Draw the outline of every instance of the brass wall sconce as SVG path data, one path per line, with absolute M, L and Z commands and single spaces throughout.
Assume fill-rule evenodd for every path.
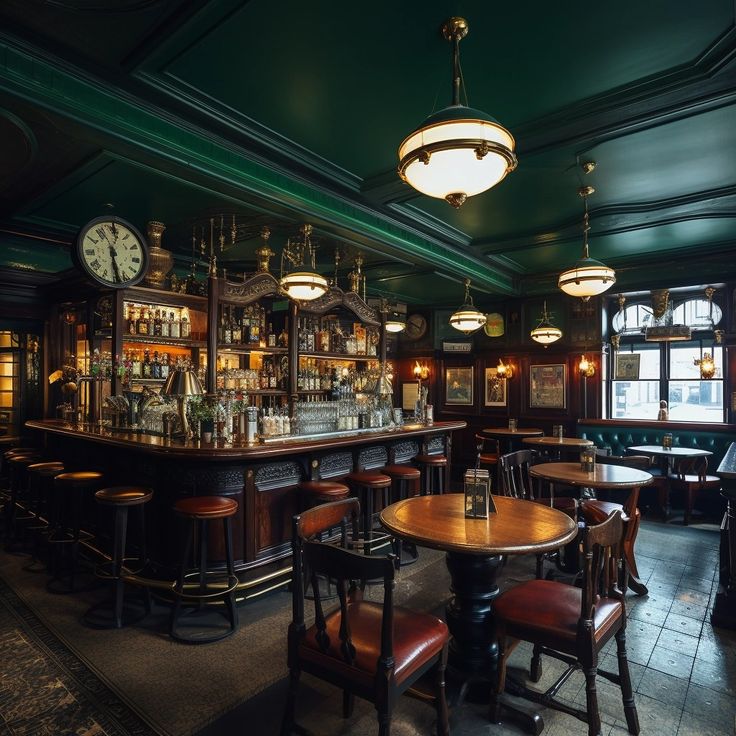
M 580 361 L 578 365 L 578 369 L 581 375 L 585 378 L 590 378 L 594 376 L 596 371 L 595 366 L 592 360 L 588 360 L 587 356 L 582 353 Z
M 499 379 L 509 379 L 513 378 L 514 374 L 513 366 L 509 363 L 504 363 L 501 357 L 496 368 L 496 377 Z
M 423 380 L 427 380 L 430 374 L 429 367 L 425 364 L 420 365 L 420 364 L 417 360 L 414 367 L 413 372 L 414 378 L 419 381 Z
M 709 380 L 713 378 L 716 371 L 716 366 L 712 353 L 705 352 L 700 359 L 694 359 L 694 365 L 698 366 L 700 371 L 700 378 L 703 380 Z

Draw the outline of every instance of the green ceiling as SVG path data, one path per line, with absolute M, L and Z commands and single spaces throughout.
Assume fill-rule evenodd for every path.
M 243 225 L 237 245 L 218 259 L 232 271 L 253 269 L 257 229 L 268 223 L 276 251 L 301 221 L 315 224 L 321 268 L 330 272 L 336 246 L 347 264 L 358 249 L 366 253 L 370 291 L 420 303 L 454 305 L 462 297 L 461 278 L 471 275 L 481 300 L 554 289 L 555 273 L 579 257 L 581 241 L 580 161 L 595 160 L 599 166 L 585 180 L 597 189 L 591 200 L 591 254 L 617 267 L 621 288 L 651 284 L 671 286 L 708 279 L 707 269 L 718 264 L 718 279 L 736 277 L 736 259 L 722 257 L 733 250 L 736 195 L 736 30 L 732 0 L 584 3 L 390 2 L 356 3 L 243 0 L 118 0 L 104 4 L 72 0 L 6 0 L 0 7 L 0 265 L 58 272 L 69 268 L 68 245 L 77 229 L 108 206 L 143 228 L 150 218 L 167 223 L 164 245 L 174 251 L 181 269 L 189 264 L 192 232 L 223 211 Z M 462 45 L 463 70 L 471 104 L 496 116 L 516 137 L 520 166 L 497 187 L 470 200 L 457 212 L 444 202 L 415 195 L 395 174 L 398 143 L 429 113 L 449 101 L 449 47 L 437 30 L 451 13 L 468 17 L 471 32 Z M 683 266 L 659 269 L 663 261 Z

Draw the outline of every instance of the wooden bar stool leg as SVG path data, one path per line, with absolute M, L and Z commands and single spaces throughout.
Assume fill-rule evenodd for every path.
M 203 519 L 199 523 L 199 566 L 199 589 L 200 595 L 204 594 L 206 590 L 207 553 L 208 535 L 207 536 L 208 526 L 207 521 Z M 200 598 L 200 609 L 204 603 Z

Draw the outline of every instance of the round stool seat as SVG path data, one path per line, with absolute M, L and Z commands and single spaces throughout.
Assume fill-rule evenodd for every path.
M 153 497 L 153 492 L 150 488 L 131 486 L 121 486 L 119 487 L 110 487 L 98 490 L 95 494 L 96 501 L 102 504 L 118 506 L 133 506 L 146 503 Z
M 421 474 L 418 468 L 408 465 L 388 465 L 381 468 L 381 473 L 385 474 L 393 479 L 418 480 Z
M 29 454 L 40 454 L 39 448 L 21 447 L 19 448 L 12 448 L 3 452 L 3 458 L 8 459 L 14 455 Z
M 38 463 L 41 455 L 31 454 L 12 455 L 8 460 L 9 464 L 14 467 L 18 467 L 27 468 L 31 465 Z
M 380 473 L 367 471 L 361 471 L 352 473 L 347 476 L 348 480 L 356 484 L 367 488 L 378 489 L 388 487 L 392 485 L 392 479 L 388 476 Z
M 56 484 L 64 486 L 76 487 L 92 485 L 102 479 L 102 473 L 95 471 L 76 471 L 72 472 L 65 472 L 55 477 Z
M 447 465 L 447 458 L 442 455 L 417 455 L 414 459 L 417 463 L 426 465 L 439 466 L 443 466 Z
M 305 481 L 299 484 L 298 488 L 300 492 L 318 497 L 324 497 L 333 500 L 338 500 L 349 495 L 350 492 L 349 487 L 342 483 L 331 481 L 321 481 Z
M 27 468 L 27 472 L 42 476 L 54 476 L 59 474 L 64 471 L 64 466 L 62 462 L 58 461 L 52 461 L 48 462 L 43 462 L 31 464 Z
M 233 499 L 221 496 L 202 496 L 200 497 L 191 497 L 180 499 L 174 504 L 174 510 L 178 513 L 184 516 L 200 519 L 213 519 L 229 517 L 235 514 L 238 509 L 238 502 Z

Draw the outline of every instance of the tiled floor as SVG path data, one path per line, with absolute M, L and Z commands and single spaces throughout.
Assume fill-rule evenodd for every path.
M 644 522 L 636 545 L 639 569 L 651 592 L 646 597 L 627 596 L 628 613 L 627 646 L 642 734 L 657 736 L 733 736 L 736 711 L 736 632 L 713 629 L 709 617 L 717 589 L 718 534 L 714 526 L 707 530 Z M 349 722 L 341 719 L 339 694 L 305 675 L 298 705 L 299 721 L 321 736 L 343 735 L 360 736 L 376 733 L 375 713 L 369 704 L 356 705 L 356 714 Z M 489 724 L 486 706 L 466 704 L 451 711 L 452 736 L 492 736 L 524 733 L 514 724 Z M 404 697 L 396 707 L 393 736 L 427 736 L 433 732 L 433 710 Z M 627 734 L 619 688 L 599 676 L 597 682 L 604 736 Z M 546 736 L 567 736 L 587 734 L 587 726 L 574 718 L 548 709 L 542 711 Z M 282 692 L 277 688 L 252 704 L 263 718 L 267 710 L 275 726 L 278 721 Z M 560 691 L 560 697 L 585 708 L 584 678 L 576 672 Z M 529 671 L 530 647 L 521 644 L 511 657 L 510 665 L 519 677 Z M 562 670 L 563 664 L 549 657 L 543 658 L 544 674 L 538 688 L 548 687 Z M 201 735 L 236 733 L 229 726 L 236 712 L 203 731 Z M 601 667 L 617 673 L 614 641 L 605 647 Z M 525 575 L 524 560 L 511 561 Z

